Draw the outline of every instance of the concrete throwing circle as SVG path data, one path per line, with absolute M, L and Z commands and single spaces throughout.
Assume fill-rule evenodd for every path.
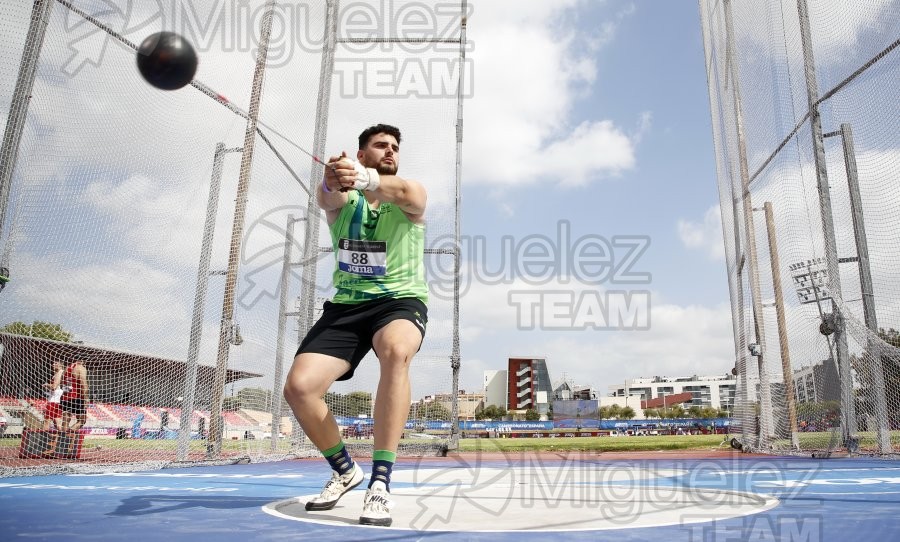
M 507 532 L 514 531 L 585 531 L 681 525 L 733 518 L 765 511 L 777 506 L 778 500 L 773 497 L 745 492 L 675 486 L 669 479 L 684 471 L 655 469 L 591 467 L 575 466 L 528 468 L 426 468 L 396 471 L 392 476 L 393 523 L 391 529 L 431 531 Z M 358 489 L 346 494 L 333 510 L 322 512 L 306 512 L 305 502 L 316 495 L 307 495 L 263 505 L 264 512 L 284 519 L 335 526 L 358 526 L 358 518 L 362 509 L 364 490 Z

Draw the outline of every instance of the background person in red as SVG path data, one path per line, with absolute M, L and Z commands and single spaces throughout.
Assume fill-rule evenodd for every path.
M 73 431 L 81 429 L 86 424 L 86 410 L 89 391 L 86 367 L 81 362 L 75 361 L 67 366 L 63 374 L 62 383 L 65 391 L 61 399 L 60 406 L 65 417 L 63 429 Z
M 44 409 L 44 413 L 43 430 L 48 430 L 52 428 L 59 430 L 63 430 L 62 415 L 60 403 L 64 391 L 62 388 L 62 380 L 65 368 L 61 361 L 53 361 L 52 364 L 53 375 L 50 382 L 42 384 L 48 391 L 48 399 Z

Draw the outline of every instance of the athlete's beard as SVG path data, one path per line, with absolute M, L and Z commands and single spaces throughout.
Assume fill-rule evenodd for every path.
M 391 164 L 379 163 L 377 167 L 375 168 L 377 172 L 381 175 L 396 175 L 398 169 L 398 165 L 396 162 Z
M 373 165 L 368 157 L 364 157 L 359 160 L 366 168 L 373 168 L 381 175 L 396 175 L 399 166 L 395 159 L 392 158 L 393 162 L 387 164 L 381 161 L 380 161 Z

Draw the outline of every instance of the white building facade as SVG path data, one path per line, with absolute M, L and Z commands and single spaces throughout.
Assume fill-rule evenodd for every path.
M 690 404 L 684 404 L 685 407 L 693 406 L 717 408 L 733 410 L 736 387 L 736 377 L 729 374 L 716 376 L 664 377 L 637 378 L 625 381 L 621 384 L 612 385 L 608 386 L 609 396 L 614 397 L 625 397 L 639 395 L 644 401 L 676 394 L 690 392 L 693 398 Z
M 504 409 L 508 408 L 507 400 L 508 396 L 508 374 L 506 370 L 486 370 L 484 373 L 484 407 L 493 405 Z

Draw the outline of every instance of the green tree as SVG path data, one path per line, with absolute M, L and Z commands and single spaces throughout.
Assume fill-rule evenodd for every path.
M 329 409 L 333 413 L 338 413 L 338 407 L 341 403 L 342 395 L 334 392 L 325 392 L 324 400 Z
M 612 417 L 610 413 L 610 407 L 608 406 L 603 406 L 598 408 L 597 414 L 599 419 L 609 419 Z
M 369 416 L 372 412 L 372 394 L 368 392 L 356 391 L 346 395 L 347 407 L 347 416 L 356 417 L 363 415 Z
M 647 418 L 655 418 L 659 417 L 659 410 L 654 408 L 648 408 L 643 410 L 644 416 Z
M 622 408 L 619 415 L 619 419 L 629 420 L 633 419 L 636 415 L 636 413 L 632 407 L 628 406 Z
M 40 321 L 35 321 L 31 324 L 26 324 L 20 321 L 16 321 L 0 328 L 0 332 L 46 339 L 62 342 L 71 342 L 73 334 L 62 329 L 61 325 Z
M 339 416 L 357 417 L 360 415 L 370 415 L 372 411 L 372 397 L 370 392 L 357 391 L 344 395 L 333 392 L 326 392 L 324 399 L 332 413 Z
M 692 418 L 702 418 L 702 408 L 697 405 L 691 405 L 687 410 L 687 414 Z
M 240 390 L 236 393 L 236 397 L 239 404 L 238 408 L 263 411 L 267 411 L 271 409 L 272 401 L 272 390 L 268 390 L 256 387 L 248 387 Z
M 525 420 L 530 421 L 536 421 L 540 419 L 540 416 L 537 410 L 533 409 L 527 409 L 525 413 Z
M 609 418 L 614 419 L 620 419 L 622 408 L 619 404 L 613 404 L 609 406 Z
M 505 408 L 494 405 L 488 405 L 482 412 L 482 419 L 501 420 L 508 414 Z
M 409 419 L 426 420 L 433 420 L 437 421 L 444 420 L 451 420 L 452 412 L 441 403 L 440 402 L 425 402 L 413 403 L 410 408 L 409 415 Z
M 682 418 L 686 417 L 686 412 L 682 405 L 674 405 L 668 407 L 664 409 L 659 409 L 660 417 L 664 419 L 671 419 Z

